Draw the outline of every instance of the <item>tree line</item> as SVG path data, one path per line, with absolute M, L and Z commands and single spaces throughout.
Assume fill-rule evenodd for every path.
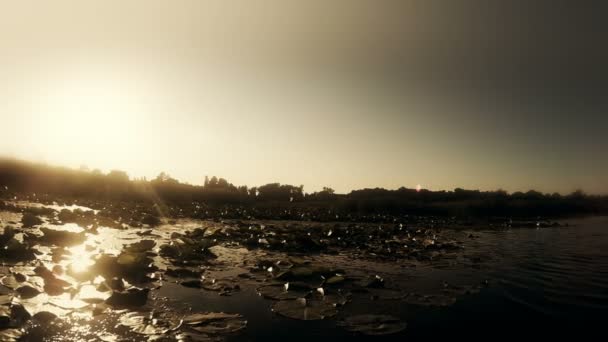
M 305 194 L 303 186 L 275 183 L 252 187 L 235 185 L 220 177 L 206 177 L 202 186 L 179 182 L 163 171 L 156 178 L 149 180 L 142 178 L 131 179 L 125 171 L 115 170 L 106 173 L 96 170 L 66 168 L 12 159 L 0 159 L 0 193 L 34 194 L 94 200 L 160 202 L 170 205 L 190 205 L 195 202 L 207 205 L 258 206 L 281 208 L 309 208 L 317 210 L 330 210 L 337 213 L 373 213 L 429 215 L 478 216 L 495 216 L 508 215 L 531 216 L 535 215 L 558 216 L 577 214 L 608 214 L 608 196 L 588 195 L 580 191 L 565 195 L 557 193 L 547 194 L 535 191 L 508 193 L 502 190 L 491 191 L 469 190 L 458 188 L 451 191 L 441 191 L 419 190 L 402 187 L 396 190 L 389 190 L 381 188 L 354 190 L 347 194 L 336 194 L 332 188 L 325 187 L 320 191 Z

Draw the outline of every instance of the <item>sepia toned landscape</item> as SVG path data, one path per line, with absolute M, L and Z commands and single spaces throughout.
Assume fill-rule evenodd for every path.
M 601 338 L 608 311 L 608 119 L 605 6 L 602 2 L 457 0 L 451 1 L 292 0 L 226 1 L 202 0 L 0 1 L 0 341 L 398 341 Z

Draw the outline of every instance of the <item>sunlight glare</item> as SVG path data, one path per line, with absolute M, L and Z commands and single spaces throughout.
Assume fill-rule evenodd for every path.
M 87 251 L 85 244 L 82 244 L 68 249 L 71 253 L 68 262 L 69 266 L 73 272 L 78 273 L 82 273 L 87 271 L 89 267 L 95 263 L 92 258 L 94 251 Z

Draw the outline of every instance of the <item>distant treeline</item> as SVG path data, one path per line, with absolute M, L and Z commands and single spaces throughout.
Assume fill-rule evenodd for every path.
M 23 194 L 34 194 L 69 199 L 80 199 L 106 201 L 128 201 L 161 203 L 168 206 L 191 206 L 195 203 L 211 207 L 228 206 L 239 206 L 245 208 L 262 208 L 312 210 L 348 214 L 378 214 L 460 216 L 514 216 L 525 217 L 538 216 L 553 217 L 583 214 L 608 214 L 608 196 L 586 195 L 581 190 L 565 196 L 558 193 L 546 194 L 535 191 L 508 193 L 502 190 L 492 191 L 467 190 L 458 188 L 453 191 L 436 191 L 408 189 L 403 187 L 396 190 L 388 190 L 380 188 L 356 190 L 346 194 L 337 194 L 330 188 L 306 194 L 302 186 L 272 183 L 256 187 L 236 186 L 219 177 L 206 178 L 203 186 L 182 183 L 163 172 L 153 179 L 130 179 L 126 172 L 117 170 L 104 173 L 98 170 L 73 169 L 46 165 L 12 159 L 0 159 L 0 195 Z

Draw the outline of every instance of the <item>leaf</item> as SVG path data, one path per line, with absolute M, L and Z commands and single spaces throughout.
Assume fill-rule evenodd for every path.
M 219 320 L 226 319 L 239 318 L 243 317 L 239 314 L 232 314 L 220 312 L 208 312 L 204 313 L 199 313 L 193 314 L 186 316 L 183 320 L 185 324 L 192 325 L 198 325 L 209 322 Z
M 23 331 L 20 329 L 3 329 L 5 330 L 0 330 L 0 341 L 5 341 L 7 342 L 12 341 L 18 341 L 23 335 Z
M 302 289 L 299 288 L 295 289 L 287 283 L 283 285 L 279 284 L 268 285 L 259 287 L 257 290 L 258 293 L 265 298 L 277 300 L 291 300 L 303 297 L 310 293 L 310 290 Z
M 29 285 L 25 285 L 16 289 L 16 291 L 20 296 L 21 298 L 26 299 L 32 298 L 35 297 L 41 293 L 41 291 Z
M 133 253 L 142 253 L 150 250 L 155 247 L 156 243 L 155 241 L 151 240 L 142 240 L 140 241 L 132 244 L 126 247 L 126 251 Z
M 215 334 L 225 334 L 237 332 L 245 328 L 248 322 L 239 314 L 232 314 L 220 312 L 207 312 L 205 313 L 197 313 L 185 317 L 183 321 L 193 329 L 201 333 L 214 335 Z
M 227 319 L 225 320 L 213 321 L 201 326 L 194 326 L 191 328 L 201 333 L 214 335 L 215 334 L 228 334 L 237 332 L 244 329 L 247 325 L 247 321 L 240 319 Z
M 145 315 L 139 312 L 132 312 L 125 314 L 120 317 L 120 324 L 127 327 L 131 328 L 132 331 L 138 334 L 147 335 L 154 335 L 163 334 L 167 333 L 170 329 L 165 326 L 157 325 L 154 319 L 149 318 L 149 315 Z
M 197 333 L 189 332 L 182 332 L 175 336 L 178 342 L 209 342 L 220 341 L 221 339 L 217 337 L 210 336 L 206 334 Z
M 308 300 L 305 298 L 297 298 L 299 299 L 281 301 L 276 303 L 272 306 L 272 310 L 278 314 L 289 318 L 301 320 L 321 320 L 330 317 L 335 316 L 337 312 L 335 305 L 322 300 Z
M 4 328 L 9 326 L 11 318 L 11 308 L 3 305 L 4 306 L 0 306 L 0 328 Z

